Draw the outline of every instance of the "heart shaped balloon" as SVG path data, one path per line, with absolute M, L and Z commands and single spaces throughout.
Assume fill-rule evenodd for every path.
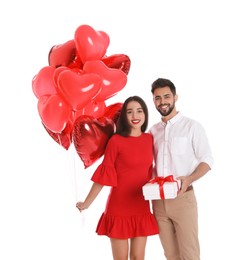
M 106 105 L 104 101 L 101 101 L 91 100 L 90 103 L 87 104 L 84 109 L 84 114 L 86 115 L 90 115 L 96 118 L 102 117 L 104 113 L 104 111 L 106 107 Z
M 60 73 L 67 70 L 71 70 L 71 69 L 65 66 L 61 66 L 57 68 L 56 68 L 53 74 L 53 80 L 56 87 L 57 90 L 58 88 L 58 80 Z
M 91 116 L 83 115 L 75 120 L 73 131 L 73 142 L 77 152 L 79 156 L 84 164 L 84 168 L 88 168 L 90 166 L 101 157 L 104 153 L 109 138 L 113 135 L 114 131 L 114 124 L 113 120 L 109 119 L 110 118 L 102 117 L 97 119 Z
M 109 45 L 110 40 L 108 35 L 104 32 L 102 31 L 98 31 L 94 30 L 91 26 L 87 25 L 81 25 L 76 29 L 74 37 L 75 44 L 77 51 L 77 52 L 81 59 L 83 64 L 87 61 L 90 60 L 100 60 L 105 54 Z
M 55 68 L 61 66 L 68 66 L 68 64 L 74 60 L 76 55 L 76 49 L 74 40 L 70 40 L 66 42 L 66 43 L 53 46 L 50 50 L 48 56 L 48 61 L 49 65 L 55 67 Z
M 72 142 L 72 131 L 73 127 L 71 123 L 67 123 L 66 126 L 61 133 L 57 133 L 53 132 L 42 123 L 47 132 L 54 140 L 56 142 L 60 145 L 67 150 L 68 150 Z
M 44 125 L 53 132 L 58 133 L 62 132 L 66 125 L 69 121 L 71 117 L 72 111 L 71 107 L 67 104 L 67 102 L 58 95 L 57 94 L 55 95 L 45 96 L 41 96 L 38 100 L 38 106 L 37 104 L 39 114 Z
M 96 97 L 101 88 L 101 78 L 99 75 L 92 73 L 87 74 L 83 74 L 77 73 L 71 70 L 63 70 L 58 76 L 57 88 L 60 95 L 71 105 L 73 110 L 79 110 L 85 107 L 92 99 Z
M 107 107 L 106 108 L 104 112 L 104 117 L 106 117 L 112 119 L 116 126 L 117 124 L 117 122 L 119 118 L 123 104 L 124 103 L 117 102 L 119 103 L 112 104 Z
M 121 70 L 109 68 L 100 60 L 95 60 L 97 61 L 88 61 L 84 64 L 83 69 L 84 73 L 96 73 L 100 76 L 102 80 L 101 85 L 101 89 L 96 98 L 97 101 L 102 101 L 107 99 L 113 96 L 117 93 L 124 88 L 127 82 L 127 75 L 123 72 Z
M 104 57 L 101 59 L 107 66 L 111 68 L 118 69 L 122 70 L 124 73 L 128 75 L 130 68 L 131 63 L 130 59 L 127 55 L 121 54 L 115 54 L 110 56 Z
M 53 77 L 55 70 L 55 68 L 50 66 L 45 66 L 47 67 L 44 67 L 39 71 L 37 75 L 36 74 L 32 80 L 32 88 L 34 95 L 38 98 L 45 95 L 52 95 L 57 93 L 54 82 Z
M 85 168 L 89 167 L 104 154 L 106 145 L 110 137 L 114 134 L 123 103 L 116 103 L 106 107 L 105 101 L 116 94 L 126 85 L 131 63 L 129 57 L 123 54 L 117 54 L 106 57 L 106 52 L 110 42 L 108 34 L 102 31 L 97 31 L 88 25 L 81 25 L 76 30 L 72 39 L 62 44 L 54 45 L 50 50 L 48 54 L 48 60 L 49 66 L 42 68 L 32 81 L 32 88 L 35 95 L 38 99 L 38 111 L 43 125 L 52 139 L 67 150 L 73 141 L 77 152 L 84 164 Z

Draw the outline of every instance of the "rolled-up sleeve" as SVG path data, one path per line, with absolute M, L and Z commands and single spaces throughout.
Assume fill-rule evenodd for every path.
M 196 125 L 195 123 L 195 129 L 193 137 L 193 146 L 195 150 L 195 155 L 197 158 L 198 162 L 203 162 L 208 164 L 210 168 L 212 168 L 214 161 L 212 154 L 211 148 L 209 144 L 207 136 L 204 129 L 201 124 L 197 123 Z

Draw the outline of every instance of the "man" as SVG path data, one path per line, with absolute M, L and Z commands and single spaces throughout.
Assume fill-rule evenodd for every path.
M 152 88 L 153 100 L 156 108 L 162 117 L 162 121 L 150 127 L 150 132 L 154 138 L 154 147 L 155 165 L 154 172 L 157 176 L 164 177 L 172 174 L 176 178 L 181 180 L 181 188 L 176 199 L 152 200 L 153 211 L 158 223 L 160 233 L 159 237 L 164 250 L 164 254 L 168 260 L 200 260 L 200 248 L 198 236 L 198 220 L 197 203 L 192 183 L 204 176 L 211 168 L 213 164 L 213 158 L 206 134 L 201 124 L 196 121 L 186 117 L 176 110 L 176 102 L 178 98 L 174 84 L 169 79 L 159 78 L 152 83 Z

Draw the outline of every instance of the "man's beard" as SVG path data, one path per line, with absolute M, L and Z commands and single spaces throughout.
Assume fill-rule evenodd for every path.
M 166 116 L 170 115 L 173 110 L 175 106 L 174 102 L 172 105 L 170 105 L 167 111 L 165 111 L 158 107 L 157 109 L 162 116 Z

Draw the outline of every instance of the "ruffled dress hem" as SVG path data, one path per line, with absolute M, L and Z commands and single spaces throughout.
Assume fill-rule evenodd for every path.
M 105 235 L 111 238 L 124 239 L 145 236 L 149 236 L 159 234 L 157 222 L 153 214 L 149 213 L 140 215 L 132 216 L 113 216 L 103 213 L 99 221 L 95 232 L 99 235 Z

